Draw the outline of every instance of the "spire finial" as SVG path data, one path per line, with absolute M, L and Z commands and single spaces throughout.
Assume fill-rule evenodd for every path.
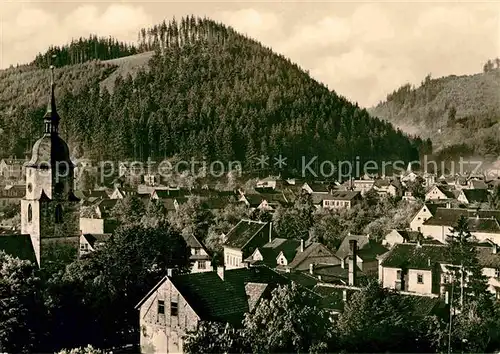
M 51 91 L 46 113 L 44 117 L 45 121 L 45 133 L 58 133 L 58 127 L 59 117 L 57 113 L 55 98 L 55 92 L 54 71 L 54 67 L 52 64 L 50 67 L 50 89 Z

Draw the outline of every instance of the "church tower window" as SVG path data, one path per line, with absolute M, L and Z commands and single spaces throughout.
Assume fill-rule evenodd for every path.
M 28 220 L 28 222 L 30 222 L 31 224 L 32 220 L 32 207 L 30 203 L 28 206 L 27 216 Z
M 55 223 L 58 224 L 62 223 L 63 216 L 63 212 L 62 207 L 59 203 L 55 208 Z

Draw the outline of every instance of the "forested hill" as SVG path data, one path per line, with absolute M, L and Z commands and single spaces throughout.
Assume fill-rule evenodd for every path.
M 387 96 L 387 100 L 374 108 L 369 110 L 371 114 L 389 121 L 406 131 L 418 134 L 425 138 L 431 138 L 435 150 L 441 150 L 443 155 L 479 155 L 484 156 L 488 154 L 500 155 L 500 69 L 488 61 L 491 65 L 485 67 L 485 73 L 466 76 L 450 76 L 434 79 L 428 75 L 419 88 L 413 88 L 408 83 Z
M 121 65 L 127 65 L 127 58 L 121 58 L 119 63 L 91 62 L 56 69 L 57 93 L 62 133 L 76 154 L 99 159 L 151 158 L 156 159 L 176 155 L 214 160 L 237 160 L 251 162 L 261 154 L 275 156 L 281 154 L 291 160 L 301 161 L 301 156 L 319 156 L 318 160 L 351 159 L 358 155 L 362 159 L 388 160 L 393 159 L 411 160 L 419 156 L 417 150 L 422 144 L 421 139 L 411 139 L 386 122 L 370 117 L 366 111 L 330 91 L 289 60 L 230 28 L 207 19 L 187 18 L 177 22 L 171 21 L 140 32 L 140 51 L 154 49 L 155 55 L 132 73 L 123 70 L 124 76 L 117 75 L 112 95 L 101 83 Z M 0 72 L 0 125 L 10 138 L 0 141 L 0 151 L 19 155 L 29 150 L 32 139 L 40 134 L 45 97 L 48 91 L 47 72 L 31 67 L 21 67 Z

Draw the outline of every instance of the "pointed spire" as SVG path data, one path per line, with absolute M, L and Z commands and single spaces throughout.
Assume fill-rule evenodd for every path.
M 55 92 L 54 71 L 54 67 L 52 64 L 50 67 L 51 72 L 50 75 L 50 85 L 51 89 L 50 96 L 46 112 L 44 116 L 45 124 L 45 133 L 57 133 L 58 131 L 59 116 L 57 112 L 56 104 L 55 99 Z

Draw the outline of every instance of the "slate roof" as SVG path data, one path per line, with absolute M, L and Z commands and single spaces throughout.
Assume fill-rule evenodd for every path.
M 321 192 L 326 193 L 324 192 L 329 192 L 330 190 L 329 186 L 327 184 L 319 183 L 312 183 L 306 182 L 313 192 Z
M 251 207 L 255 207 L 259 206 L 263 199 L 261 194 L 245 194 L 244 197 L 247 200 Z
M 485 189 L 463 189 L 462 191 L 469 203 L 485 203 L 489 201 L 489 192 Z
M 337 250 L 336 255 L 338 258 L 343 259 L 349 255 L 350 251 L 350 245 L 348 241 L 353 240 L 357 241 L 357 247 L 359 251 L 361 249 L 366 246 L 369 242 L 369 236 L 367 235 L 348 235 L 347 238 L 346 236 Z
M 344 191 L 336 190 L 331 192 L 331 197 L 327 199 L 334 200 L 351 200 L 361 195 L 359 191 Z
M 276 266 L 276 259 L 280 252 L 283 251 L 287 260 L 291 260 L 297 252 L 297 248 L 300 248 L 300 241 L 291 239 L 278 238 L 274 238 L 272 241 L 267 243 L 258 249 L 263 258 L 262 262 L 272 267 Z M 251 256 L 245 260 L 251 261 Z
M 454 199 L 456 197 L 454 193 L 450 190 L 444 187 L 439 185 L 434 185 L 436 186 L 432 186 L 427 192 L 428 194 L 432 189 L 436 188 L 448 198 L 450 199 Z
M 450 208 L 438 208 L 434 216 L 425 221 L 424 225 L 451 226 L 455 225 L 460 216 L 464 216 L 469 218 L 469 228 L 471 232 L 478 232 L 482 231 L 489 232 L 496 232 L 500 227 L 498 224 L 498 220 L 500 220 L 500 211 L 490 210 L 479 210 L 477 211 L 468 209 Z
M 382 267 L 399 268 L 429 270 L 433 269 L 435 264 L 441 262 L 447 262 L 448 255 L 446 245 L 423 244 L 419 247 L 417 244 L 405 243 L 403 244 L 396 244 L 384 257 L 381 263 Z
M 36 258 L 32 243 L 31 238 L 29 234 L 14 234 L 8 235 L 3 233 L 0 237 L 0 251 L 3 251 L 7 254 L 18 258 L 22 260 L 28 260 L 36 264 L 37 264 Z
M 307 260 L 313 261 L 318 261 L 325 258 L 336 258 L 335 254 L 323 245 L 317 242 L 312 243 L 306 243 L 305 247 L 304 252 L 297 252 L 293 260 L 289 263 L 287 267 L 292 269 L 298 267 L 302 263 Z M 317 250 L 320 254 L 318 255 L 313 255 Z
M 109 241 L 112 236 L 113 235 L 109 233 L 107 234 L 85 234 L 83 235 L 87 241 L 93 248 L 96 243 L 105 243 Z
M 477 254 L 479 262 L 483 267 L 489 268 L 500 269 L 500 249 L 499 251 L 498 249 L 499 253 L 494 253 L 493 250 L 493 246 L 488 246 L 490 247 L 477 247 Z
M 474 190 L 475 189 L 487 189 L 488 187 L 484 180 L 470 180 L 470 183 Z
M 278 285 L 290 284 L 290 280 L 267 267 L 258 267 L 242 268 L 227 270 L 224 271 L 224 280 L 222 280 L 216 271 L 195 273 L 174 276 L 170 278 L 172 283 L 195 312 L 199 316 L 201 320 L 207 320 L 221 322 L 228 322 L 235 325 L 240 325 L 245 313 L 249 311 L 249 306 L 247 292 L 249 283 L 258 284 L 270 284 L 266 289 L 268 295 L 272 289 Z M 135 308 L 139 308 L 142 304 L 166 279 L 165 277 Z M 263 287 L 252 286 L 261 292 Z
M 237 248 L 241 248 L 249 241 L 259 232 L 265 227 L 269 225 L 268 223 L 257 221 L 243 219 L 239 221 L 237 225 L 230 230 L 226 236 L 225 240 L 224 245 L 231 247 Z

